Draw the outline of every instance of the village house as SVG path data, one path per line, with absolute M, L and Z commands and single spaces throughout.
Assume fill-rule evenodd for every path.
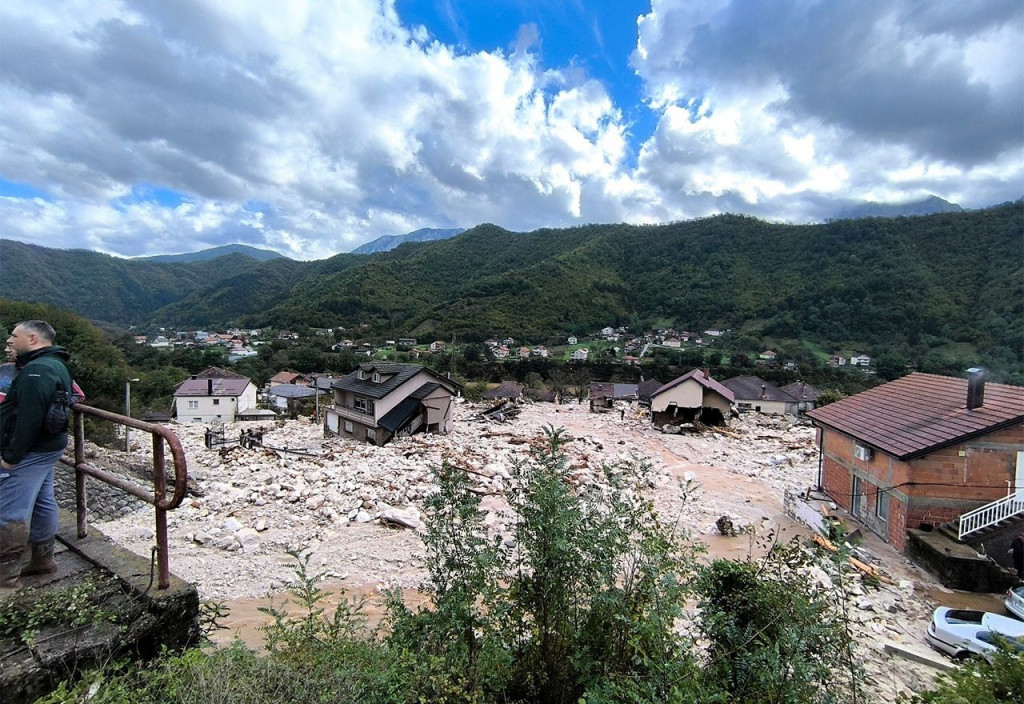
M 396 343 L 401 346 L 414 347 L 417 343 L 417 338 L 399 338 Z
M 503 345 L 493 348 L 493 354 L 495 358 L 499 359 L 503 359 L 508 357 L 510 352 L 507 346 Z
M 803 382 L 794 382 L 781 387 L 782 391 L 797 399 L 798 404 L 797 409 L 798 414 L 803 414 L 815 408 L 819 391 L 810 385 Z
M 531 355 L 537 357 L 546 358 L 550 355 L 548 349 L 544 346 L 536 346 L 531 351 Z
M 523 398 L 525 389 L 524 385 L 514 381 L 503 381 L 497 386 L 482 393 L 481 398 L 488 401 L 495 400 L 517 400 Z
M 742 412 L 751 411 L 772 415 L 785 415 L 798 416 L 799 402 L 795 397 L 759 377 L 750 375 L 742 375 L 725 380 L 721 383 L 732 391 L 737 408 Z
M 257 390 L 255 384 L 248 378 L 216 367 L 212 367 L 180 383 L 174 393 L 175 414 L 179 422 L 233 422 L 241 411 L 254 408 L 257 403 Z
M 861 353 L 849 357 L 849 364 L 852 366 L 865 367 L 869 367 L 871 363 L 871 359 L 868 355 Z
M 567 339 L 567 344 L 569 345 L 573 345 L 578 344 L 578 338 L 575 336 L 569 336 Z
M 281 371 L 274 375 L 269 381 L 270 388 L 281 385 L 306 385 L 310 379 L 306 375 L 292 371 Z
M 759 360 L 772 361 L 776 359 L 777 355 L 774 351 L 770 350 L 765 350 L 759 354 Z
M 664 346 L 674 348 L 681 348 L 681 342 L 679 338 L 675 337 L 669 337 L 664 339 L 663 344 Z
M 925 530 L 959 519 L 960 538 L 1009 522 L 1012 531 L 1024 523 L 1024 388 L 998 384 L 986 384 L 983 370 L 971 369 L 969 379 L 914 373 L 807 413 L 819 431 L 820 485 L 832 500 L 901 552 L 908 546 L 908 531 Z M 997 557 L 1007 549 L 1003 545 L 1000 550 L 988 549 L 989 554 Z
M 520 347 L 518 351 L 518 357 L 522 359 L 529 358 L 531 355 L 531 348 L 527 347 Z
M 444 352 L 446 349 L 446 342 L 438 340 L 431 343 L 430 344 L 429 348 L 431 352 Z
M 688 422 L 698 422 L 708 425 L 726 425 L 734 398 L 732 392 L 720 383 L 712 379 L 706 370 L 696 369 L 662 386 L 652 393 L 650 398 L 652 422 L 657 428 L 668 424 L 677 425 Z
M 589 350 L 586 348 L 579 348 L 574 350 L 570 356 L 571 361 L 587 361 L 589 354 Z
M 273 385 L 264 393 L 264 397 L 268 404 L 280 410 L 292 411 L 296 410 L 298 404 L 305 400 L 314 400 L 317 395 L 317 389 L 300 383 L 283 383 Z
M 332 383 L 333 403 L 325 409 L 325 431 L 330 434 L 348 437 L 382 446 L 397 436 L 411 435 L 416 432 L 431 432 L 445 434 L 452 429 L 452 400 L 461 387 L 458 383 L 419 365 L 380 363 L 363 363 L 350 374 Z

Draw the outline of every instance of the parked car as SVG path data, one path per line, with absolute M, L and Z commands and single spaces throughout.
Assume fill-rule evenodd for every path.
M 1024 585 L 1013 587 L 1007 591 L 1004 603 L 1006 610 L 1018 618 L 1024 620 Z
M 996 640 L 1002 637 L 1009 647 L 1024 653 L 1024 622 L 997 614 L 972 610 L 959 610 L 946 607 L 937 607 L 927 630 L 926 638 L 931 646 L 960 660 L 973 654 L 987 656 L 997 651 Z

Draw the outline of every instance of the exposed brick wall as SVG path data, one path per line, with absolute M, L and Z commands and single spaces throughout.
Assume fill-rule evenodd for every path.
M 866 513 L 865 524 L 900 550 L 906 546 L 905 530 L 918 528 L 923 524 L 937 525 L 954 519 L 966 511 L 1006 495 L 1009 482 L 1015 481 L 1016 453 L 1024 450 L 1024 425 L 1019 425 L 939 450 L 906 463 L 876 450 L 869 461 L 857 459 L 854 454 L 855 442 L 853 438 L 829 429 L 822 429 L 823 463 L 823 487 L 832 499 L 846 510 L 851 511 L 852 478 L 856 473 L 864 483 Z M 896 488 L 890 494 L 889 520 L 881 521 L 875 515 L 877 495 L 872 485 Z

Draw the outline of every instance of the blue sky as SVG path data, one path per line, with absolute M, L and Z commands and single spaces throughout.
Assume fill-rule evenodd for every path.
M 519 1 L 417 0 L 131 0 L 11 0 L 0 5 L 0 208 L 1 236 L 56 248 L 82 247 L 121 256 L 184 252 L 238 242 L 303 259 L 321 259 L 379 237 L 424 228 L 470 227 L 486 221 L 516 231 L 594 223 L 660 223 L 733 211 L 784 222 L 817 222 L 853 203 L 913 201 L 934 194 L 966 207 L 983 207 L 1024 196 L 1024 4 L 1017 0 L 779 0 Z

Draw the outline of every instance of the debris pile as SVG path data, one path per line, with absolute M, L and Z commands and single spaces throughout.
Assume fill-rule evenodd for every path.
M 307 420 L 233 423 L 224 427 L 226 437 L 260 436 L 260 444 L 207 449 L 202 425 L 174 425 L 187 454 L 193 491 L 169 517 L 171 571 L 197 584 L 203 599 L 224 600 L 277 593 L 295 581 L 295 555 L 310 558 L 309 571 L 322 574 L 339 589 L 365 590 L 381 583 L 412 590 L 423 581 L 422 501 L 435 490 L 431 468 L 447 462 L 466 472 L 485 512 L 484 525 L 496 534 L 506 534 L 508 515 L 504 494 L 515 464 L 542 441 L 543 427 L 564 427 L 571 481 L 581 486 L 604 482 L 603 465 L 644 458 L 651 464 L 651 487 L 658 512 L 695 538 L 708 543 L 711 556 L 744 557 L 755 549 L 756 526 L 767 526 L 784 538 L 811 533 L 783 515 L 783 492 L 801 493 L 816 482 L 818 457 L 812 427 L 750 413 L 732 421 L 728 429 L 708 428 L 699 433 L 663 434 L 639 413 L 593 414 L 583 404 L 501 403 L 484 407 L 461 403 L 455 406 L 455 427 L 449 435 L 418 434 L 378 447 L 341 438 L 324 438 L 320 426 Z M 893 659 L 881 649 L 885 642 L 921 644 L 932 605 L 915 595 L 915 586 L 927 578 L 892 551 L 884 565 L 866 553 L 855 556 L 868 570 L 850 565 L 843 586 L 854 631 L 879 701 L 894 699 L 899 688 L 915 689 L 934 675 L 930 668 Z M 99 527 L 108 535 L 139 554 L 148 555 L 153 541 L 152 510 L 145 508 Z

